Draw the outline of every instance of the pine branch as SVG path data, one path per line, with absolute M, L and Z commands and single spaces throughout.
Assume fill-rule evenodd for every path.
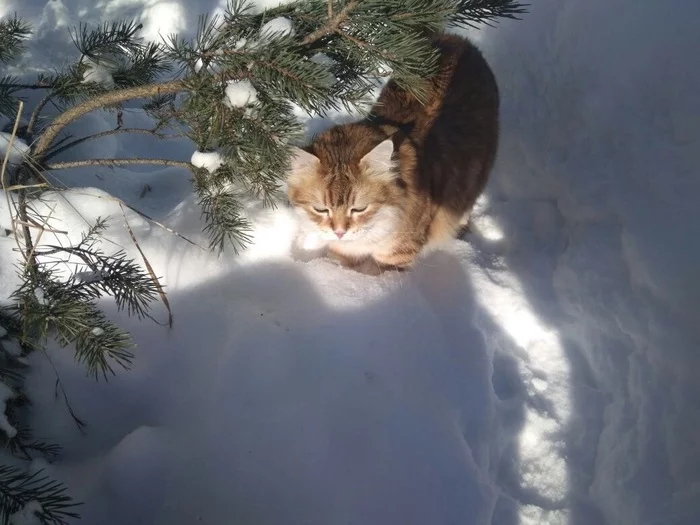
M 98 109 L 115 105 L 133 99 L 158 97 L 164 95 L 184 91 L 184 84 L 180 81 L 170 81 L 166 82 L 133 87 L 105 93 L 85 101 L 67 110 L 56 118 L 46 129 L 37 141 L 34 154 L 37 159 L 43 159 L 47 151 L 60 132 L 69 124 L 84 115 Z
M 76 286 L 77 282 L 70 280 L 66 283 L 59 282 L 50 271 L 37 269 L 33 279 L 25 281 L 12 296 L 22 305 L 23 337 L 28 341 L 43 344 L 48 337 L 53 335 L 61 346 L 75 345 L 75 359 L 86 366 L 87 371 L 96 378 L 100 375 L 107 379 L 107 373 L 114 374 L 112 362 L 128 369 L 133 357 L 131 350 L 133 345 L 128 334 L 109 321 L 94 302 L 94 297 L 100 294 L 100 288 L 88 286 Z M 118 283 L 105 281 L 104 288 Z M 119 296 L 122 301 L 126 301 L 126 296 Z
M 163 223 L 157 220 L 135 207 L 116 197 L 101 195 L 97 195 L 75 191 L 76 190 L 70 190 L 73 194 L 89 196 L 94 198 L 110 200 L 119 204 L 129 209 L 149 222 L 166 231 L 180 238 L 189 244 L 198 248 L 201 250 L 206 251 L 206 249 L 189 238 Z M 66 234 L 68 232 L 57 232 Z
M 129 158 L 127 159 L 91 159 L 76 161 L 71 161 L 48 164 L 44 167 L 49 170 L 56 170 L 94 166 L 108 166 L 113 167 L 127 165 L 147 165 L 151 164 L 158 165 L 180 167 L 192 170 L 193 166 L 188 162 L 165 159 L 135 158 Z
M 13 438 L 9 439 L 5 437 L 0 439 L 5 442 L 1 444 L 5 447 L 16 457 L 28 460 L 32 460 L 32 453 L 38 453 L 51 459 L 56 458 L 61 451 L 61 447 L 57 445 L 43 442 L 34 438 L 30 429 L 22 427 L 17 428 L 17 433 Z
M 205 231 L 210 237 L 210 249 L 222 252 L 228 240 L 236 254 L 241 247 L 246 246 L 252 239 L 250 233 L 251 227 L 248 221 L 243 217 L 239 197 L 229 188 L 221 188 L 211 187 L 201 176 L 195 178 L 195 189 L 200 196 L 199 203 L 206 222 Z
M 84 265 L 85 271 L 76 271 L 64 282 L 56 285 L 65 292 L 76 293 L 87 299 L 96 299 L 106 294 L 114 298 L 119 310 L 126 308 L 129 315 L 136 315 L 140 318 L 146 315 L 160 285 L 153 283 L 147 274 L 132 260 L 127 258 L 123 250 L 111 255 L 104 254 L 99 248 L 97 239 L 103 232 L 106 227 L 106 221 L 98 218 L 97 222 L 93 225 L 76 246 L 56 246 L 46 245 L 37 250 L 37 257 L 60 253 L 76 256 Z M 44 281 L 51 280 L 52 276 L 51 272 L 44 271 L 42 277 Z M 47 283 L 45 288 L 50 291 L 55 289 L 56 282 Z
M 25 22 L 15 16 L 12 18 L 0 20 L 0 62 L 7 63 L 16 57 L 23 49 L 24 43 L 31 33 L 31 27 Z
M 71 33 L 72 40 L 82 55 L 94 59 L 98 59 L 102 56 L 110 54 L 119 55 L 126 50 L 136 54 L 141 46 L 140 39 L 135 35 L 143 26 L 132 21 L 124 21 L 122 22 L 106 22 L 90 32 L 87 25 L 81 23 L 78 29 Z
M 123 205 L 120 202 L 120 207 L 125 223 L 126 228 L 131 238 L 133 243 L 139 252 L 146 268 L 152 280 L 153 284 L 161 298 L 162 301 L 168 312 L 168 326 L 172 328 L 173 322 L 173 315 L 168 298 L 165 293 L 164 289 L 154 271 L 151 264 L 141 247 L 128 221 Z M 156 320 L 151 317 L 151 319 Z
M 47 84 L 35 83 L 37 84 L 29 84 L 19 83 L 8 81 L 10 82 L 4 80 L 0 80 L 0 88 L 6 88 L 16 90 L 34 90 L 49 89 L 53 88 L 53 85 Z
M 330 17 L 327 23 L 306 37 L 302 42 L 302 44 L 307 45 L 314 43 L 326 36 L 332 33 L 337 32 L 341 25 L 341 24 L 345 22 L 350 14 L 358 4 L 358 0 L 351 0 L 337 15 Z M 329 6 L 329 14 L 331 9 Z
M 15 237 L 19 251 L 22 255 L 25 261 L 27 267 L 31 273 L 36 265 L 36 262 L 32 255 L 33 251 L 33 244 L 30 230 L 27 225 L 28 219 L 26 196 L 26 189 L 20 189 L 18 193 L 17 212 L 19 220 L 23 222 L 22 226 L 22 230 L 24 241 L 24 248 L 20 245 L 19 240 Z M 12 146 L 16 136 L 24 105 L 23 101 L 18 101 L 18 108 L 14 124 L 6 153 L 0 171 L 0 181 L 4 191 L 7 187 L 7 183 L 6 179 L 9 155 L 12 150 Z M 8 213 L 12 213 L 13 208 L 10 204 L 10 195 L 5 191 L 8 207 Z M 19 173 L 24 173 L 24 166 L 18 168 Z M 22 176 L 20 175 L 19 183 L 23 184 Z
M 520 15 L 527 13 L 526 8 L 531 4 L 523 4 L 517 0 L 458 0 L 456 12 L 450 21 L 454 25 L 462 25 L 472 27 L 476 27 L 475 23 L 481 23 L 489 25 L 500 18 L 505 18 L 517 20 Z
M 17 101 L 14 94 L 19 90 L 14 82 L 17 77 L 9 76 L 0 77 L 0 114 L 4 115 L 10 119 L 14 117 L 17 109 Z
M 66 489 L 64 485 L 56 481 L 51 480 L 42 474 L 43 469 L 31 474 L 23 471 L 17 467 L 1 465 L 0 470 L 0 522 L 8 523 L 10 515 L 22 510 L 29 502 L 34 501 L 38 502 L 41 508 L 39 515 L 44 523 L 51 523 L 57 525 L 67 524 L 70 518 L 74 519 L 80 517 L 72 510 L 77 506 L 66 493 Z
M 53 92 L 50 92 L 44 96 L 31 113 L 26 132 L 27 136 L 31 136 L 41 113 L 45 107 L 51 100 L 53 96 Z

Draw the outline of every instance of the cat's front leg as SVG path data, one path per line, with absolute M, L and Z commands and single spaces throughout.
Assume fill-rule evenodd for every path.
M 384 254 L 375 254 L 372 261 L 375 266 L 379 268 L 379 273 L 382 273 L 390 271 L 396 271 L 400 272 L 409 270 L 415 261 L 419 253 L 420 249 L 407 248 L 402 250 Z
M 332 246 L 329 246 L 326 254 L 327 258 L 335 262 L 344 267 L 352 269 L 357 270 L 357 268 L 362 266 L 366 258 L 359 258 L 350 256 L 344 253 L 334 249 Z
M 380 264 L 372 257 L 367 257 L 361 261 L 354 266 L 353 269 L 354 270 L 365 275 L 374 276 L 378 276 L 387 271 L 387 268 Z
M 298 231 L 292 243 L 291 250 L 292 259 L 303 262 L 309 262 L 314 259 L 326 257 L 328 250 L 328 243 L 322 240 L 320 236 L 316 232 Z
M 362 274 L 374 276 L 380 275 L 385 270 L 383 266 L 377 263 L 371 256 L 367 256 L 360 258 L 352 257 L 329 248 L 327 253 L 328 258 L 336 262 L 342 266 Z

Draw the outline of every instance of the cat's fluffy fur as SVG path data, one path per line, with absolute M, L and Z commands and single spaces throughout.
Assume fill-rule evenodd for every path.
M 300 215 L 302 233 L 315 232 L 326 244 L 328 254 L 337 258 L 345 265 L 373 273 L 387 269 L 402 269 L 410 266 L 423 249 L 454 238 L 467 222 L 475 202 L 485 186 L 494 161 L 498 144 L 499 91 L 493 73 L 477 48 L 464 38 L 451 35 L 440 35 L 433 41 L 440 54 L 440 71 L 429 83 L 427 103 L 422 104 L 393 81 L 388 83 L 368 118 L 360 122 L 336 126 L 316 136 L 308 148 L 296 151 L 288 184 L 288 198 Z

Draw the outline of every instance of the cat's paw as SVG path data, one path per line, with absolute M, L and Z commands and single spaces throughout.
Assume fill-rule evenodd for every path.
M 388 273 L 396 273 L 408 271 L 409 267 L 402 266 L 388 265 L 380 263 L 370 256 L 353 267 L 354 270 L 365 275 L 374 276 L 379 276 Z
M 302 262 L 309 262 L 312 260 L 326 257 L 327 253 L 327 244 L 322 242 L 318 237 L 313 234 L 300 233 L 295 239 L 292 245 L 291 254 L 293 259 Z
M 356 271 L 365 275 L 372 276 L 378 276 L 383 273 L 383 269 L 372 257 L 368 257 L 351 267 Z

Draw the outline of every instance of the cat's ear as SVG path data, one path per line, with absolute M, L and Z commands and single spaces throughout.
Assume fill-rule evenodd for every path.
M 302 170 L 316 167 L 320 161 L 316 156 L 303 149 L 296 147 L 292 148 L 291 168 L 292 172 L 297 172 Z
M 383 172 L 391 170 L 394 165 L 392 159 L 392 155 L 394 150 L 393 141 L 390 139 L 386 139 L 375 147 L 361 159 L 361 163 L 370 168 Z

